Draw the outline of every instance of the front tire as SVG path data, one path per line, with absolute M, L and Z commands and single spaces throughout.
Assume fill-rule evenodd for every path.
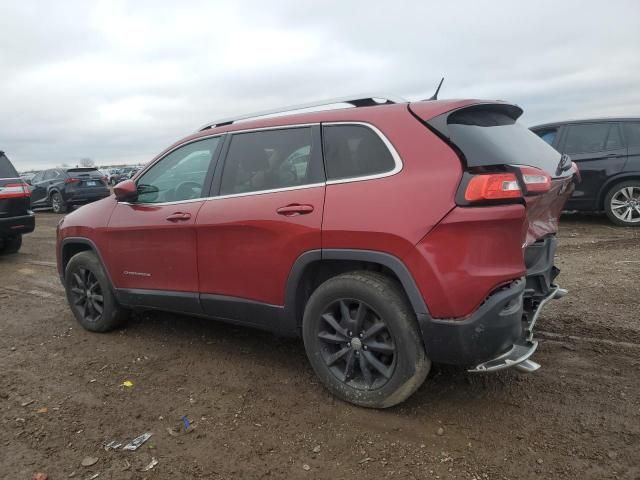
M 72 256 L 65 270 L 65 286 L 68 302 L 74 315 L 79 323 L 86 329 L 95 332 L 106 332 L 116 328 L 125 322 L 128 316 L 128 310 L 119 305 L 114 295 L 109 281 L 97 256 L 92 251 L 84 251 Z
M 0 249 L 0 254 L 13 254 L 17 253 L 20 249 L 22 245 L 22 234 L 17 234 L 17 235 L 6 237 L 2 241 Z
M 61 214 L 66 213 L 68 208 L 61 195 L 59 192 L 54 192 L 51 196 L 51 202 L 52 208 L 54 213 Z
M 305 309 L 303 321 L 303 336 L 306 353 L 314 370 L 325 386 L 335 395 L 343 400 L 363 407 L 386 408 L 403 402 L 420 387 L 430 370 L 431 362 L 426 356 L 421 336 L 414 313 L 396 281 L 379 273 L 363 271 L 343 274 L 330 279 L 318 287 L 310 297 Z
M 612 222 L 621 226 L 627 226 L 640 227 L 640 180 L 631 180 L 616 184 L 610 189 L 605 198 L 605 210 L 607 215 Z

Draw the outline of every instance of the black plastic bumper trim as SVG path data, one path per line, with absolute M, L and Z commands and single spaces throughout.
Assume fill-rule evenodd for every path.
M 523 297 L 526 279 L 522 278 L 513 282 L 507 287 L 493 294 L 466 320 L 446 320 L 434 319 L 427 315 L 421 314 L 417 315 L 427 355 L 433 362 L 466 366 L 475 365 L 489 360 L 509 350 L 523 335 Z
M 35 215 L 31 212 L 26 215 L 4 218 L 0 218 L 0 235 L 3 236 L 21 234 L 26 234 L 32 232 L 35 228 Z

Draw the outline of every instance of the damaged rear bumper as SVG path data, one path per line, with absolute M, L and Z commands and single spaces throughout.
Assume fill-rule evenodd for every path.
M 525 260 L 527 268 L 527 276 L 514 281 L 490 295 L 480 307 L 466 320 L 442 320 L 423 315 L 418 317 L 427 355 L 433 362 L 469 366 L 471 372 L 490 372 L 513 367 L 522 372 L 533 372 L 541 366 L 529 359 L 537 349 L 538 344 L 533 337 L 533 331 L 541 311 L 548 301 L 564 296 L 567 292 L 553 283 L 559 271 L 553 264 L 556 245 L 556 236 L 548 236 L 525 249 Z

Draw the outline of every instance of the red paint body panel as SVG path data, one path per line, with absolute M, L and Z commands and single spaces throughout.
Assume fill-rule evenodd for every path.
M 92 203 L 87 204 L 77 209 L 71 214 L 66 215 L 58 226 L 57 233 L 57 247 L 56 247 L 58 271 L 61 276 L 64 273 L 62 269 L 60 244 L 65 238 L 74 237 L 78 237 L 90 239 L 100 250 L 101 254 L 105 255 L 107 248 L 106 233 L 106 229 L 110 216 L 117 203 L 114 195 Z
M 197 221 L 197 235 L 200 288 L 201 292 L 244 298 L 275 305 L 283 305 L 286 282 L 295 260 L 306 251 L 321 249 L 321 231 L 325 186 L 315 187 L 271 193 L 215 199 L 206 201 L 199 213 Z M 314 206 L 312 213 L 291 216 L 277 214 L 277 209 L 294 203 Z
M 352 248 L 382 251 L 401 257 L 441 220 L 454 207 L 454 196 L 462 174 L 461 164 L 455 152 L 414 118 L 406 109 L 370 117 L 368 122 L 379 128 L 387 137 L 399 154 L 403 162 L 403 169 L 395 175 L 379 179 L 327 185 L 327 190 L 323 228 L 323 248 Z
M 198 292 L 198 280 L 196 254 L 196 235 L 195 222 L 198 212 L 204 201 L 170 205 L 131 205 L 124 203 L 118 203 L 111 216 L 106 234 L 107 246 L 104 260 L 114 283 L 117 288 L 137 289 L 153 289 L 192 292 Z M 167 216 L 178 212 L 189 213 L 191 218 L 185 221 L 168 221 Z
M 538 239 L 550 234 L 557 234 L 560 216 L 566 202 L 571 195 L 575 186 L 570 177 L 563 179 L 556 179 L 552 181 L 551 187 L 549 192 L 543 195 L 525 197 L 527 208 L 527 216 L 528 220 L 525 241 L 528 246 L 533 243 Z
M 490 292 L 500 285 L 524 275 L 525 271 L 522 247 L 523 239 L 523 228 L 526 223 L 526 210 L 521 204 L 489 207 L 457 207 L 403 259 L 413 276 L 434 318 L 462 318 L 473 312 L 482 302 Z

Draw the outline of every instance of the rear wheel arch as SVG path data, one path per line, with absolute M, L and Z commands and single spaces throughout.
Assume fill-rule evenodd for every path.
M 616 176 L 608 180 L 601 188 L 598 195 L 597 208 L 601 210 L 605 210 L 606 208 L 605 202 L 608 194 L 619 184 L 623 182 L 630 181 L 636 181 L 640 182 L 640 172 L 633 172 L 635 173 L 621 174 Z
M 291 330 L 300 328 L 306 303 L 315 290 L 323 283 L 331 278 L 348 272 L 359 271 L 368 271 L 379 272 L 395 281 L 416 314 L 428 314 L 428 308 L 410 272 L 401 260 L 394 256 L 384 252 L 366 250 L 344 249 L 327 249 L 306 252 L 297 259 L 292 268 L 287 282 L 285 296 L 285 314 Z

